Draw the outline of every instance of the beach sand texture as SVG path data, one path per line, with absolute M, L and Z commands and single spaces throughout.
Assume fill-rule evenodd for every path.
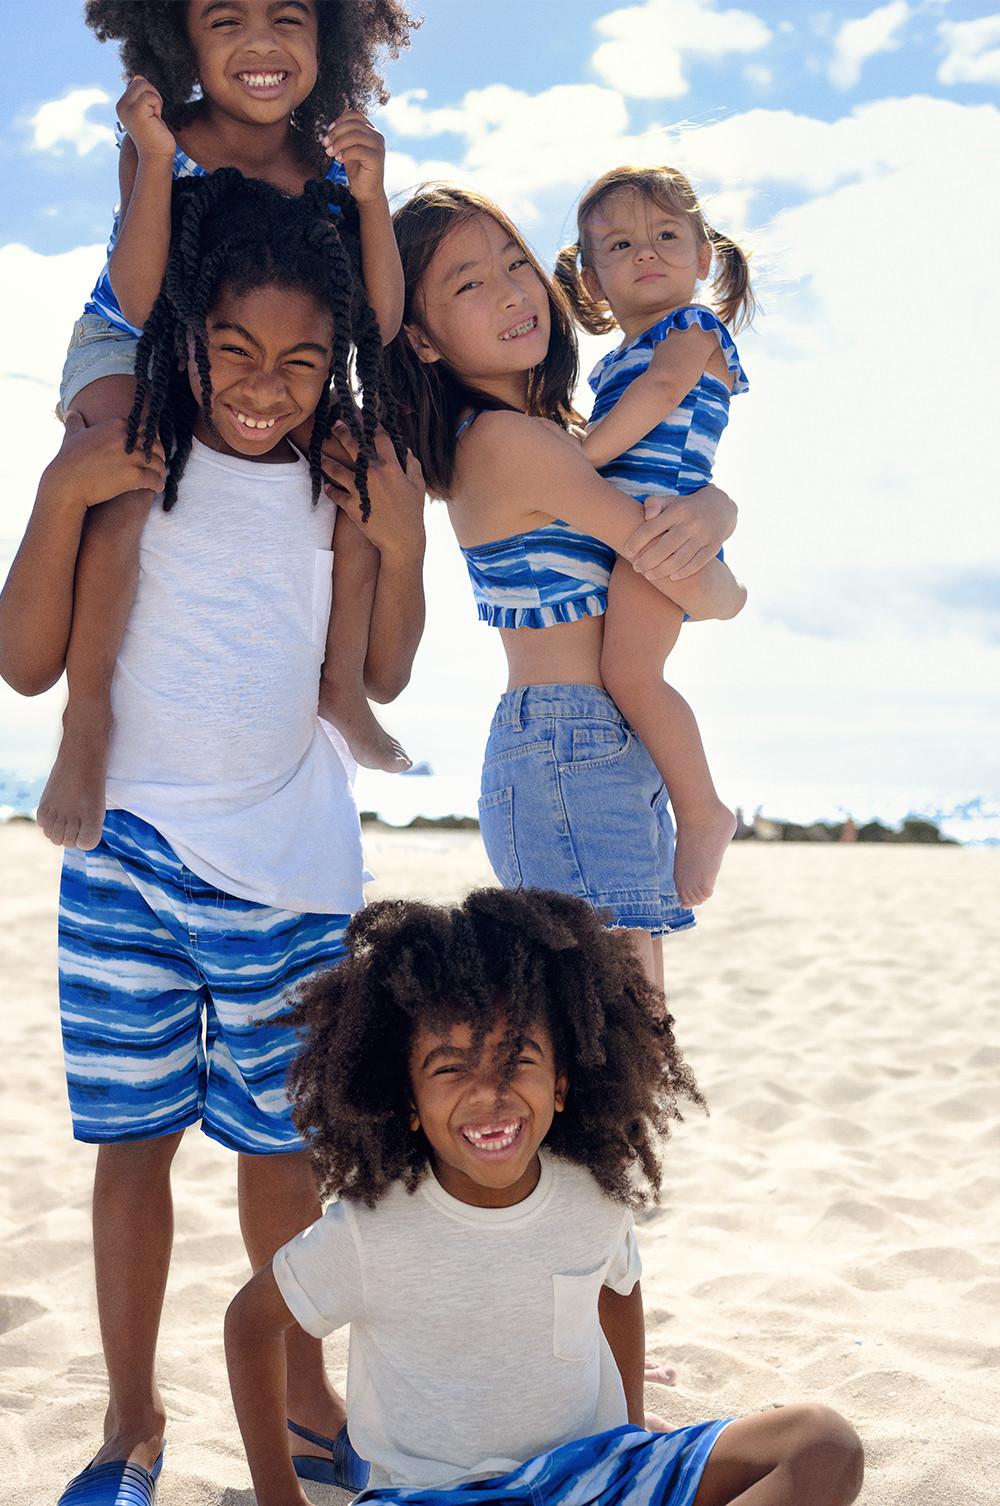
M 679 1368 L 676 1389 L 648 1388 L 647 1402 L 677 1425 L 801 1399 L 830 1403 L 856 1423 L 868 1450 L 865 1506 L 996 1506 L 1000 1473 L 1000 1238 L 1000 1107 L 996 923 L 1000 855 L 984 850 L 745 845 L 733 849 L 700 929 L 667 946 L 667 976 L 679 1037 L 711 1103 L 711 1118 L 692 1115 L 668 1149 L 665 1200 L 641 1224 L 649 1350 Z M 0 941 L 5 1030 L 0 1219 L 0 1498 L 10 1506 L 47 1506 L 95 1450 L 101 1426 L 103 1378 L 89 1251 L 89 1198 L 93 1150 L 72 1143 L 65 1101 L 56 1011 L 54 923 L 59 856 L 29 824 L 0 831 L 4 923 Z M 251 1506 L 253 1497 L 226 1386 L 221 1333 L 225 1304 L 248 1273 L 236 1224 L 233 1157 L 191 1131 L 175 1162 L 176 1242 L 162 1331 L 160 1371 L 171 1420 L 160 1506 Z M 371 892 L 449 899 L 490 878 L 476 832 L 375 830 L 368 832 L 368 860 L 379 876 Z M 331 1372 L 342 1382 L 347 1345 L 340 1335 L 328 1344 Z M 310 1486 L 316 1502 L 346 1502 L 347 1496 Z

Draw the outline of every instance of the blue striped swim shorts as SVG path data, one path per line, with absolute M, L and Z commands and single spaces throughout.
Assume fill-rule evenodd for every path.
M 605 1506 L 691 1506 L 715 1441 L 731 1419 L 700 1423 L 668 1433 L 653 1433 L 629 1425 L 566 1444 L 532 1459 L 506 1475 L 440 1488 L 375 1487 L 356 1496 L 353 1506 L 492 1506 Z
M 284 1077 L 300 1043 L 289 1021 L 289 989 L 341 960 L 347 916 L 297 913 L 267 907 L 221 893 L 190 872 L 156 829 L 129 812 L 109 811 L 100 845 L 92 851 L 67 850 L 64 860 L 59 910 L 59 967 L 61 1023 L 74 1137 L 88 1143 L 115 1143 L 170 1134 L 200 1120 L 204 1133 L 235 1151 L 262 1154 L 300 1150 L 303 1145 L 290 1116 Z

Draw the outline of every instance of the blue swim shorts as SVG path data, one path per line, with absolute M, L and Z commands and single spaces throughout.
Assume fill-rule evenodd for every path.
M 502 696 L 490 730 L 483 767 L 479 814 L 482 838 L 493 870 L 504 888 L 539 887 L 575 895 L 608 912 L 610 925 L 645 930 L 657 936 L 691 927 L 695 916 L 679 904 L 673 878 L 674 838 L 666 788 L 649 754 L 606 691 L 586 684 L 559 684 L 521 687 Z
M 300 1043 L 289 1021 L 289 989 L 341 960 L 347 916 L 297 913 L 270 908 L 221 893 L 190 872 L 155 828 L 128 812 L 109 811 L 100 845 L 92 851 L 67 850 L 64 860 L 59 910 L 59 978 L 62 1033 L 74 1137 L 88 1143 L 116 1143 L 171 1134 L 200 1120 L 204 1133 L 235 1151 L 262 1154 L 300 1150 L 304 1145 L 290 1118 L 284 1078 Z
M 731 1419 L 701 1423 L 667 1433 L 652 1433 L 634 1426 L 625 1426 L 560 1446 L 534 1458 L 505 1475 L 442 1488 L 375 1487 L 356 1497 L 353 1506 L 516 1506 L 630 1506 L 692 1506 L 713 1446 Z
M 66 356 L 60 383 L 59 403 L 55 412 L 62 422 L 77 395 L 90 383 L 106 376 L 119 375 L 134 376 L 135 359 L 138 342 L 136 338 L 95 313 L 84 313 L 75 323 Z

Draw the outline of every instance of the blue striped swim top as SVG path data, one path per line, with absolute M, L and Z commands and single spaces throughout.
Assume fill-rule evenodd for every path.
M 617 553 L 609 546 L 557 519 L 535 529 L 476 546 L 459 546 L 467 564 L 479 620 L 500 628 L 542 628 L 604 614 L 607 608 L 608 584 Z M 475 411 L 460 424 L 456 438 L 479 416 Z
M 109 273 L 110 258 L 120 230 L 120 204 L 115 209 L 112 228 L 107 250 L 107 259 L 83 312 L 97 314 L 119 329 L 138 338 L 142 333 L 142 329 L 132 324 L 125 318 L 111 284 Z M 208 176 L 208 171 L 193 160 L 178 146 L 175 151 L 172 167 L 172 176 L 175 181 L 182 178 Z M 346 185 L 348 180 L 342 164 L 332 160 L 326 179 Z M 117 120 L 115 126 L 118 149 L 127 133 Z
M 590 422 L 603 418 L 614 406 L 632 381 L 649 367 L 655 346 L 666 339 L 672 329 L 685 330 L 695 325 L 715 335 L 735 382 L 731 391 L 722 379 L 704 372 L 674 411 L 634 446 L 600 468 L 600 474 L 618 488 L 637 499 L 652 495 L 684 495 L 709 484 L 718 441 L 728 421 L 730 396 L 747 391 L 749 386 L 731 334 L 711 310 L 695 304 L 677 309 L 631 341 L 602 357 L 588 379 L 596 398 Z

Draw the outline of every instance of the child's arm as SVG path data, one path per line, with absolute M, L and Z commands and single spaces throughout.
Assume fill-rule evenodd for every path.
M 292 1466 L 286 1421 L 287 1404 L 285 1332 L 295 1321 L 278 1288 L 271 1267 L 267 1265 L 244 1286 L 230 1304 L 225 1321 L 225 1347 L 233 1401 L 248 1460 L 258 1506 L 310 1506 Z
M 72 409 L 67 416 L 62 448 L 43 473 L 27 528 L 0 596 L 0 675 L 20 694 L 37 695 L 54 685 L 63 672 L 72 621 L 74 582 L 82 531 L 89 507 L 134 490 L 162 491 L 165 481 L 164 455 L 158 444 L 148 462 L 139 450 L 129 455 L 124 449 L 125 423 L 119 419 L 87 429 L 80 414 Z
M 162 118 L 162 96 L 142 75 L 134 76 L 117 106 L 117 115 L 128 134 L 121 144 L 119 167 L 120 191 L 119 231 L 109 264 L 109 275 L 116 298 L 127 321 L 142 328 L 159 293 L 169 256 L 173 167 L 176 140 Z
M 606 464 L 635 445 L 673 411 L 702 375 L 713 352 L 718 351 L 718 342 L 714 335 L 696 325 L 686 330 L 675 330 L 655 345 L 650 363 L 646 370 L 632 381 L 613 408 L 605 417 L 589 427 L 581 443 L 587 459 L 596 467 Z
M 389 344 L 401 327 L 405 295 L 402 269 L 384 185 L 385 141 L 359 111 L 345 111 L 334 123 L 324 139 L 327 153 L 343 163 L 351 191 L 359 210 L 363 278 L 370 302 L 378 321 L 383 343 Z
M 631 1292 L 625 1297 L 607 1286 L 602 1286 L 599 1296 L 599 1314 L 601 1327 L 610 1347 L 621 1377 L 625 1394 L 629 1423 L 642 1427 L 644 1423 L 644 1402 L 643 1385 L 645 1348 L 644 1315 L 640 1284 L 637 1280 Z

